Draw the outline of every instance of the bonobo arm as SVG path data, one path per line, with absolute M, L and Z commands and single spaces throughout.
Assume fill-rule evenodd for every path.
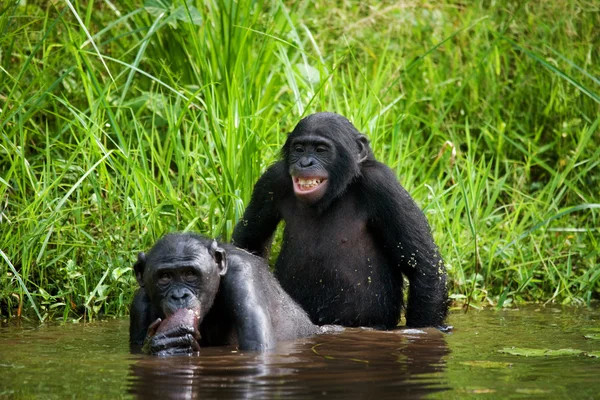
M 135 293 L 130 312 L 130 343 L 134 345 L 142 345 L 145 339 L 148 328 L 153 321 L 157 319 L 157 316 L 153 313 L 150 301 L 143 288 L 139 288 Z
M 239 220 L 234 229 L 232 240 L 233 244 L 264 258 L 268 257 L 273 234 L 281 218 L 278 209 L 278 203 L 286 190 L 291 184 L 291 179 L 287 176 L 283 162 L 280 161 L 268 168 L 255 184 L 251 200 L 245 211 L 244 216 Z
M 266 266 L 262 265 L 253 265 L 252 260 L 244 260 L 250 256 L 242 258 L 231 254 L 228 259 L 228 273 L 222 278 L 220 290 L 226 304 L 232 315 L 236 329 L 239 350 L 266 350 L 272 348 L 275 343 L 275 332 L 267 308 L 268 302 L 261 284 L 264 280 L 262 274 Z
M 392 267 L 398 266 L 400 270 L 409 280 L 409 292 L 406 316 L 407 326 L 416 327 L 434 326 L 441 328 L 447 315 L 448 303 L 446 282 L 447 276 L 443 260 L 433 239 L 429 225 L 423 213 L 408 193 L 397 181 L 392 171 L 382 163 L 368 161 L 364 166 L 365 194 L 369 207 L 369 226 L 371 231 L 382 245 Z

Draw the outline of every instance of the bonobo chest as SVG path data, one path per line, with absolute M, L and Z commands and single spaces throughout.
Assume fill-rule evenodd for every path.
M 348 194 L 335 201 L 323 212 L 319 213 L 316 208 L 303 204 L 292 196 L 282 208 L 282 215 L 285 222 L 284 247 L 294 247 L 299 246 L 303 248 L 306 256 L 312 253 L 323 255 L 323 249 L 327 248 L 341 250 L 359 245 L 364 246 L 365 242 L 370 242 L 370 234 L 367 229 L 367 213 L 360 209 L 359 201 L 353 193 Z

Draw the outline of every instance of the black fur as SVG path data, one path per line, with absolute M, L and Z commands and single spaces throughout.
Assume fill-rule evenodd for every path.
M 409 279 L 410 287 L 406 316 L 408 327 L 442 326 L 447 314 L 448 303 L 444 263 L 432 238 L 427 220 L 406 190 L 399 184 L 393 172 L 375 159 L 366 139 L 345 117 L 332 113 L 318 113 L 303 119 L 289 136 L 282 150 L 282 160 L 269 167 L 256 183 L 251 201 L 243 217 L 234 228 L 233 243 L 263 257 L 268 255 L 273 233 L 280 221 L 286 221 L 281 251 L 276 262 L 276 275 L 284 289 L 306 310 L 314 323 L 391 328 L 398 324 L 402 302 L 403 275 Z M 293 176 L 307 177 L 316 176 L 326 182 L 326 191 L 305 196 L 294 189 Z M 318 150 L 316 143 L 322 142 L 325 147 Z
M 149 326 L 159 318 L 164 319 L 180 308 L 200 309 L 200 346 L 236 344 L 243 350 L 265 350 L 270 348 L 279 340 L 287 340 L 318 333 L 318 328 L 311 323 L 307 315 L 283 290 L 262 259 L 232 245 L 225 244 L 191 233 L 166 234 L 147 254 L 140 253 L 134 268 L 140 287 L 136 293 L 130 312 L 130 341 L 134 346 L 144 343 Z M 156 354 L 179 354 L 193 352 L 193 329 L 178 329 L 164 335 L 148 336 L 150 352 Z M 168 283 L 160 283 L 161 270 L 171 274 L 174 278 Z M 197 275 L 197 280 L 184 274 L 178 273 L 187 269 Z

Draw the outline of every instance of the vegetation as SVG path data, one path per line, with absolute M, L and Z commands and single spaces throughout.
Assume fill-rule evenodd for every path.
M 42 319 L 125 315 L 136 284 L 130 271 L 137 252 L 149 248 L 158 237 L 172 230 L 193 230 L 227 240 L 248 201 L 256 178 L 275 160 L 286 135 L 303 115 L 327 109 L 344 115 L 369 137 L 377 157 L 389 165 L 423 208 L 447 262 L 453 298 L 477 307 L 533 301 L 587 304 L 600 297 L 600 57 L 599 3 L 589 0 L 559 0 L 550 2 L 354 1 L 310 1 L 152 0 L 140 1 L 10 0 L 0 10 L 0 315 L 36 315 Z

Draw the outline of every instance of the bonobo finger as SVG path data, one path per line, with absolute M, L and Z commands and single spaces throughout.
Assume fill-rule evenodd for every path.
M 186 334 L 182 336 L 174 337 L 168 337 L 163 334 L 158 334 L 151 339 L 150 347 L 149 349 L 152 354 L 158 354 L 162 351 L 171 350 L 174 348 L 189 348 L 188 354 L 194 351 L 199 351 L 199 346 L 195 338 L 190 334 Z
M 192 350 L 195 352 L 200 352 L 200 346 L 197 340 L 196 341 L 194 337 L 194 339 L 191 344 Z
M 166 337 L 178 337 L 183 336 L 189 334 L 193 336 L 197 330 L 193 327 L 185 325 L 179 325 L 163 332 L 162 332 L 156 336 L 163 335 Z
M 190 347 L 174 347 L 176 348 L 171 348 L 159 351 L 154 355 L 161 356 L 169 356 L 184 355 L 188 355 L 199 352 L 199 350 L 196 350 Z
M 156 332 L 162 321 L 162 319 L 161 318 L 157 318 L 155 321 L 150 324 L 147 330 L 147 336 L 154 336 Z

